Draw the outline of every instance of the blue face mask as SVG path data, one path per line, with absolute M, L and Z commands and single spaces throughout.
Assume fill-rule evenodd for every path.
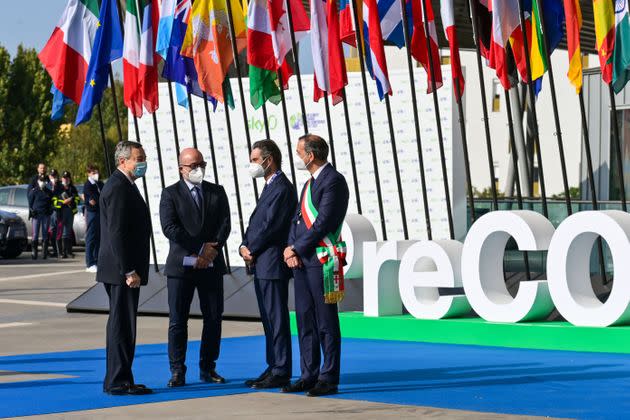
M 147 163 L 145 162 L 137 162 L 134 170 L 133 174 L 135 178 L 140 178 L 144 176 L 146 172 L 147 168 Z

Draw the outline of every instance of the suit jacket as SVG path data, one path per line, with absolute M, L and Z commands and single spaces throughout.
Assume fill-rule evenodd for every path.
M 96 281 L 113 284 L 125 284 L 126 274 L 134 270 L 140 276 L 142 285 L 146 285 L 148 281 L 151 224 L 149 210 L 138 189 L 120 170 L 115 170 L 101 192 L 99 203 L 100 209 L 100 245 Z
M 311 229 L 307 229 L 301 212 L 301 206 L 305 188 L 301 191 L 299 204 L 292 222 L 289 237 L 289 245 L 292 245 L 306 267 L 314 267 L 321 266 L 316 254 L 316 249 L 321 241 L 328 233 L 336 231 L 343 222 L 347 211 L 349 196 L 349 191 L 345 178 L 329 163 L 312 182 L 311 191 L 313 203 L 318 212 L 318 216 Z
M 250 217 L 249 222 L 242 245 L 247 247 L 255 258 L 254 269 L 257 277 L 263 279 L 290 279 L 291 273 L 283 260 L 283 252 L 287 245 L 288 236 L 292 218 L 297 204 L 297 196 L 295 188 L 282 172 L 263 190 L 256 207 Z
M 202 199 L 201 213 L 197 208 L 190 190 L 184 180 L 180 181 L 164 189 L 162 193 L 160 207 L 160 217 L 163 233 L 169 239 L 170 247 L 165 268 L 165 275 L 173 277 L 188 277 L 196 275 L 204 271 L 211 273 L 222 275 L 227 272 L 222 249 L 229 236 L 231 227 L 229 203 L 224 188 L 219 185 L 203 181 L 200 187 L 202 192 Z M 213 262 L 213 266 L 205 270 L 197 270 L 190 267 L 183 267 L 183 257 L 198 253 L 205 242 L 217 242 L 219 253 Z
M 86 211 L 95 212 L 99 211 L 99 198 L 104 186 L 103 182 L 99 181 L 94 184 L 91 183 L 90 180 L 87 180 L 84 185 L 84 189 L 83 190 L 85 207 Z M 93 198 L 97 203 L 93 206 L 88 202 Z

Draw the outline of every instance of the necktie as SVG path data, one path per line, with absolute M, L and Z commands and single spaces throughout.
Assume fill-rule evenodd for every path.
M 199 188 L 196 186 L 194 186 L 191 191 L 193 198 L 197 208 L 197 210 L 201 210 L 201 205 Z

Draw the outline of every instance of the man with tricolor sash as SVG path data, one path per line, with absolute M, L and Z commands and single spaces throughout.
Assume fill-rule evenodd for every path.
M 288 245 L 284 252 L 284 260 L 293 271 L 300 356 L 301 377 L 298 381 L 282 388 L 282 392 L 307 392 L 307 396 L 319 396 L 335 394 L 339 383 L 341 342 L 337 303 L 343 299 L 344 293 L 343 267 L 345 263 L 346 248 L 341 236 L 341 229 L 348 206 L 349 192 L 345 178 L 327 161 L 329 149 L 325 140 L 317 135 L 307 134 L 298 140 L 296 168 L 309 171 L 311 176 L 302 189 L 298 208 L 291 224 Z M 320 369 L 322 352 L 324 360 Z

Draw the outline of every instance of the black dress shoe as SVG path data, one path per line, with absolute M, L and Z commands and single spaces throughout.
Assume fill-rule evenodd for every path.
M 284 376 L 270 375 L 261 381 L 255 382 L 252 386 L 252 388 L 257 389 L 262 389 L 281 388 L 290 385 L 290 378 Z
M 248 387 L 252 387 L 256 382 L 260 382 L 266 379 L 267 377 L 272 375 L 271 370 L 267 369 L 256 378 L 254 379 L 249 379 L 245 381 L 245 385 Z
M 338 393 L 338 389 L 337 385 L 332 384 L 322 381 L 318 381 L 316 385 L 306 393 L 307 396 L 312 397 L 331 395 Z
M 147 395 L 152 393 L 153 391 L 149 388 L 143 385 L 123 385 L 121 386 L 113 387 L 106 391 L 105 392 L 110 395 Z
M 182 374 L 178 373 L 174 373 L 166 385 L 170 388 L 175 387 L 180 387 L 185 385 L 185 376 Z
M 287 385 L 282 387 L 281 392 L 286 393 L 290 393 L 305 392 L 310 390 L 315 384 L 311 382 L 307 382 L 301 379 L 292 384 L 290 383 Z
M 218 383 L 222 384 L 226 382 L 226 380 L 215 371 L 217 370 L 211 369 L 213 370 L 205 371 L 206 372 L 202 371 L 200 373 L 200 380 L 204 382 L 213 383 Z

